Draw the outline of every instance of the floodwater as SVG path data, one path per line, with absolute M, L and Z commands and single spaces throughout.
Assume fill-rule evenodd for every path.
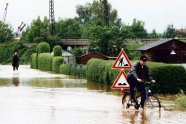
M 162 97 L 162 102 L 163 108 L 160 112 L 158 111 L 145 111 L 141 110 L 141 109 L 137 111 L 132 108 L 127 110 L 124 110 L 121 103 L 121 97 L 120 93 L 109 89 L 110 88 L 97 85 L 88 82 L 84 79 L 80 79 L 69 76 L 58 74 L 54 74 L 33 69 L 26 65 L 20 67 L 18 72 L 13 72 L 11 65 L 0 65 L 0 124 L 172 124 L 185 124 L 186 120 L 186 111 L 182 111 L 173 109 L 169 106 L 174 106 L 173 102 L 167 100 Z

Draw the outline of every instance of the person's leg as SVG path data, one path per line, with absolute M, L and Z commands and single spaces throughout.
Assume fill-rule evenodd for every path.
M 15 71 L 15 66 L 13 66 L 13 71 Z
M 16 66 L 16 70 L 18 71 L 18 66 Z
M 144 106 L 144 102 L 146 98 L 146 93 L 144 83 L 139 83 L 137 84 L 137 88 L 140 92 L 141 96 L 141 102 L 140 103 L 142 108 Z
M 134 89 L 136 85 L 136 83 L 134 79 L 132 78 L 127 78 L 127 81 L 130 85 L 130 87 L 131 99 L 134 98 L 134 93 L 135 95 Z

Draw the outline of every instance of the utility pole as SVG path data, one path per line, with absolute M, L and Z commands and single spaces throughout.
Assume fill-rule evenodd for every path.
M 3 20 L 1 20 L 5 23 L 7 11 L 8 7 L 8 3 L 6 3 L 6 7 L 4 13 Z
M 51 35 L 54 35 L 55 33 L 55 22 L 54 9 L 54 0 L 49 0 L 49 15 L 50 27 L 50 31 Z
M 104 22 L 106 26 L 109 26 L 109 13 L 108 10 L 109 12 L 108 7 L 108 1 L 106 0 L 99 0 L 103 3 L 104 9 Z

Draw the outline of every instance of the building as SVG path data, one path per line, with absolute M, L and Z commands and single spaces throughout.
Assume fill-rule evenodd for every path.
M 72 54 L 68 52 L 63 50 L 62 55 L 63 59 L 64 57 L 64 62 L 67 64 L 75 64 L 76 62 L 76 57 Z
M 87 39 L 61 39 L 61 41 L 63 45 L 63 49 L 69 51 L 74 48 L 77 47 L 75 48 L 79 48 L 83 49 L 83 53 L 86 54 L 88 53 L 87 49 L 88 51 L 89 40 Z
M 157 62 L 172 63 L 186 63 L 186 43 L 177 39 L 162 39 L 158 41 L 157 41 L 142 47 L 138 48 L 137 50 L 141 51 L 141 55 L 144 55 L 148 57 L 148 60 Z
M 94 52 L 92 53 L 91 53 L 81 56 L 81 64 L 82 64 L 86 65 L 89 60 L 93 58 L 96 58 L 106 60 L 115 60 L 118 58 L 116 57 L 111 57 L 100 54 Z

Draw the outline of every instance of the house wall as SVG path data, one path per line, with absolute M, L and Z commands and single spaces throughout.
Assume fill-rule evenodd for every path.
M 144 55 L 148 57 L 148 60 L 157 62 L 172 63 L 186 63 L 186 43 L 184 43 L 178 40 L 172 40 L 172 41 L 165 43 L 161 45 L 155 47 L 146 51 L 141 51 L 141 55 Z M 176 54 L 175 55 L 171 55 L 171 51 L 174 50 L 175 50 Z

